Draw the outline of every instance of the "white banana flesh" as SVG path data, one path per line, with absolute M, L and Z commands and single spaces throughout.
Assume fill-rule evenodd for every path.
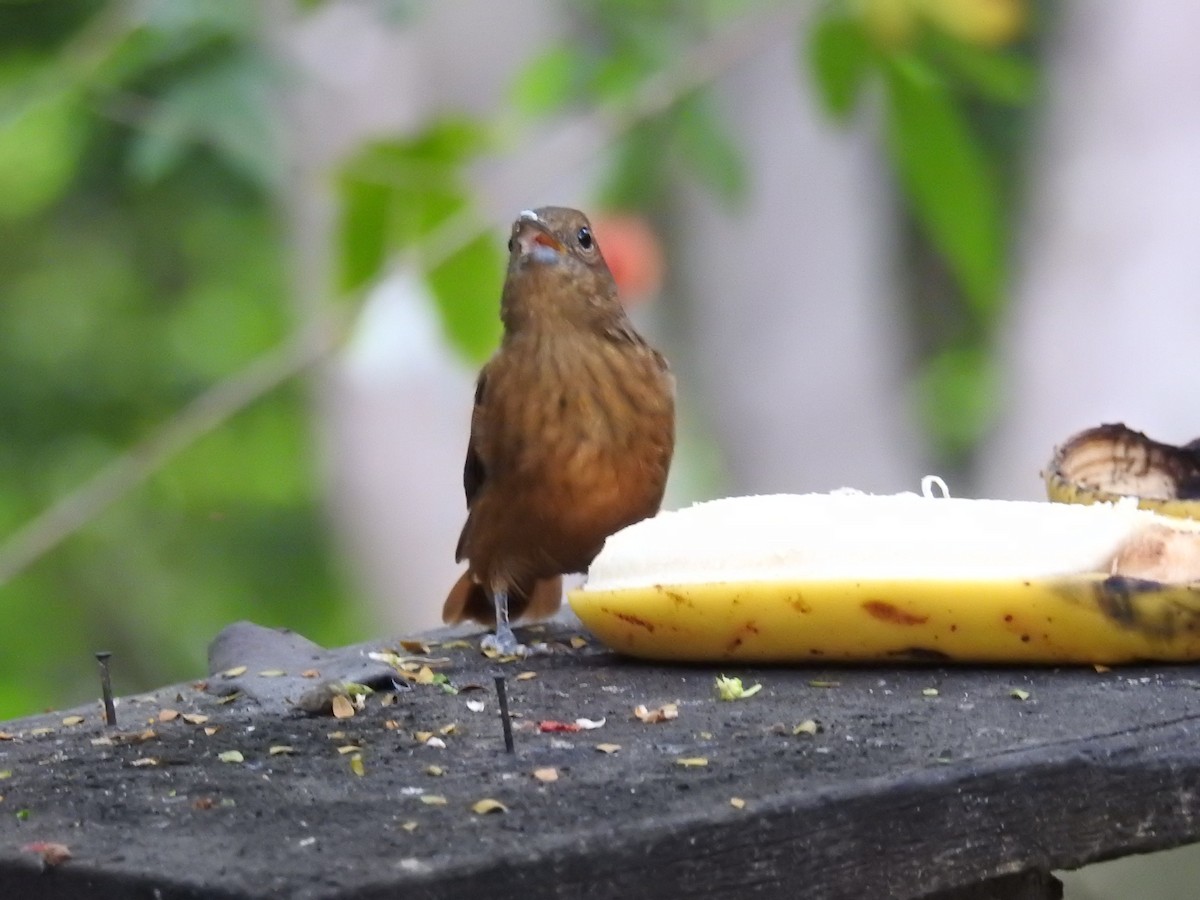
M 1012 501 L 954 499 L 912 494 L 879 496 L 845 492 L 729 498 L 658 515 L 614 534 L 592 565 L 586 587 L 571 594 L 571 604 L 585 625 L 613 649 L 634 656 L 669 660 L 775 662 L 937 660 L 969 662 L 1065 664 L 1200 660 L 1200 523 L 1170 518 L 1137 508 L 1136 500 L 1086 506 Z

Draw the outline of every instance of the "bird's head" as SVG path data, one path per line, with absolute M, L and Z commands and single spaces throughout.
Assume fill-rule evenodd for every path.
M 522 211 L 513 224 L 508 244 L 509 260 L 504 296 L 505 321 L 535 316 L 540 320 L 559 318 L 570 320 L 591 319 L 598 312 L 611 313 L 611 307 L 617 304 L 615 283 L 586 216 L 578 210 L 562 207 L 543 207 Z

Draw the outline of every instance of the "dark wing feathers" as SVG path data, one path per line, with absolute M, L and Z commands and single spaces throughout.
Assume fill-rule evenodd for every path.
M 472 418 L 472 427 L 464 463 L 463 482 L 468 511 L 468 517 L 461 532 L 456 549 L 456 562 L 461 562 L 464 557 L 464 547 L 471 522 L 470 511 L 485 479 L 485 467 L 476 447 L 475 425 L 478 409 L 481 404 L 485 389 L 487 366 L 481 371 L 477 380 Z
M 485 478 L 485 469 L 476 448 L 476 438 L 474 430 L 475 413 L 473 410 L 472 421 L 472 428 L 464 464 L 463 481 L 466 500 L 468 508 L 472 506 L 475 498 Z M 474 407 L 476 412 L 481 404 L 485 388 L 486 378 L 486 368 L 481 371 L 477 382 L 474 401 Z

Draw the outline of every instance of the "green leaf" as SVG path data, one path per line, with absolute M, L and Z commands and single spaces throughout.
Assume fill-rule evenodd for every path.
M 41 61 L 8 60 L 0 72 L 0 221 L 16 221 L 36 214 L 58 200 L 69 186 L 77 171 L 86 137 L 84 111 L 80 96 L 72 89 L 55 88 L 47 90 L 40 87 L 45 72 Z
M 439 121 L 417 136 L 403 141 L 382 141 L 367 145 L 344 166 L 339 179 L 341 206 L 337 238 L 339 246 L 338 284 L 343 292 L 355 292 L 377 277 L 388 260 L 443 222 L 451 214 L 466 207 L 469 191 L 463 176 L 463 166 L 490 145 L 491 136 L 479 123 L 457 118 Z
M 663 119 L 644 122 L 630 130 L 614 147 L 614 161 L 600 196 L 602 206 L 619 209 L 652 208 L 661 202 L 665 193 L 667 158 L 662 149 L 669 139 L 669 132 Z
M 340 248 L 339 282 L 344 292 L 358 291 L 379 277 L 389 259 L 404 252 L 452 218 L 471 210 L 471 192 L 463 174 L 464 165 L 488 145 L 490 136 L 482 127 L 465 119 L 441 121 L 411 140 L 380 142 L 366 147 L 344 169 L 340 180 L 342 207 L 338 237 Z M 498 305 L 504 269 L 502 240 L 489 234 L 474 239 L 426 272 L 449 342 L 473 360 L 480 360 L 495 347 L 500 331 Z
M 601 62 L 592 75 L 590 89 L 598 100 L 613 102 L 627 101 L 635 92 L 647 76 L 646 66 L 636 57 L 630 54 L 614 54 Z
M 1035 95 L 1038 84 L 1037 70 L 1029 59 L 1025 57 L 964 43 L 937 32 L 928 36 L 931 51 L 939 61 L 943 61 L 944 67 L 958 76 L 961 81 L 987 99 L 1012 106 L 1024 106 L 1031 102 Z
M 395 191 L 389 186 L 352 177 L 343 177 L 341 187 L 341 202 L 340 221 L 337 233 L 339 267 L 338 284 L 341 291 L 352 292 L 360 289 L 377 276 L 387 260 L 390 234 L 389 222 Z
M 564 107 L 575 95 L 581 69 L 579 54 L 566 46 L 555 46 L 533 58 L 516 77 L 509 91 L 510 103 L 521 113 L 530 117 L 543 116 Z
M 180 42 L 216 36 L 253 39 L 262 25 L 263 13 L 255 4 L 231 3 L 214 3 L 209 0 L 153 0 L 144 4 L 140 11 L 143 26 L 176 42 Z
M 674 116 L 675 134 L 675 147 L 694 175 L 727 206 L 733 206 L 744 197 L 748 178 L 741 154 L 715 112 L 707 97 L 695 96 L 680 103 Z
M 496 348 L 500 337 L 499 302 L 504 273 L 504 258 L 500 241 L 490 233 L 476 239 L 428 273 L 428 282 L 436 298 L 447 337 L 469 360 L 480 362 Z
M 947 88 L 911 58 L 891 60 L 886 68 L 888 92 L 887 133 L 890 154 L 918 220 L 940 253 L 945 257 L 973 307 L 982 315 L 992 315 L 998 304 L 1004 275 L 1003 228 L 998 184 L 988 162 Z
M 947 348 L 936 354 L 924 364 L 916 383 L 920 414 L 941 455 L 952 458 L 963 458 L 976 446 L 994 420 L 997 409 L 999 379 L 995 362 L 985 346 L 965 345 Z
M 206 146 L 233 170 L 262 188 L 269 188 L 279 183 L 283 169 L 271 116 L 270 89 L 274 74 L 269 66 L 248 56 L 234 55 L 175 82 L 158 98 L 131 149 L 130 164 L 133 174 L 144 182 L 153 183 L 167 176 L 195 146 Z
M 137 136 L 131 145 L 129 157 L 129 170 L 134 177 L 146 184 L 154 183 L 166 177 L 185 158 L 189 142 L 187 129 L 182 121 L 169 121 L 166 116 L 160 116 Z
M 838 119 L 846 119 L 854 110 L 865 79 L 875 61 L 875 55 L 861 18 L 847 15 L 839 11 L 818 16 L 808 35 L 807 58 L 825 109 Z
M 140 97 L 158 96 L 181 76 L 190 77 L 197 69 L 218 65 L 234 46 L 254 56 L 260 49 L 259 40 L 264 28 L 261 4 L 214 2 L 210 0 L 152 0 L 139 8 L 141 13 L 119 39 L 96 47 L 100 54 L 87 60 L 86 82 L 90 90 L 96 93 L 118 89 L 130 90 Z
M 492 141 L 490 132 L 482 122 L 461 116 L 451 116 L 436 121 L 420 134 L 400 145 L 411 158 L 450 167 L 463 164 L 491 147 Z

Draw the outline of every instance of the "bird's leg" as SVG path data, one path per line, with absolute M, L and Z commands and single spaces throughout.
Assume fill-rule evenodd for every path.
M 485 650 L 492 650 L 502 656 L 519 656 L 523 657 L 529 654 L 529 649 L 518 641 L 509 623 L 508 600 L 508 589 L 495 589 L 492 593 L 496 620 L 495 633 L 484 637 L 481 642 L 481 648 Z

